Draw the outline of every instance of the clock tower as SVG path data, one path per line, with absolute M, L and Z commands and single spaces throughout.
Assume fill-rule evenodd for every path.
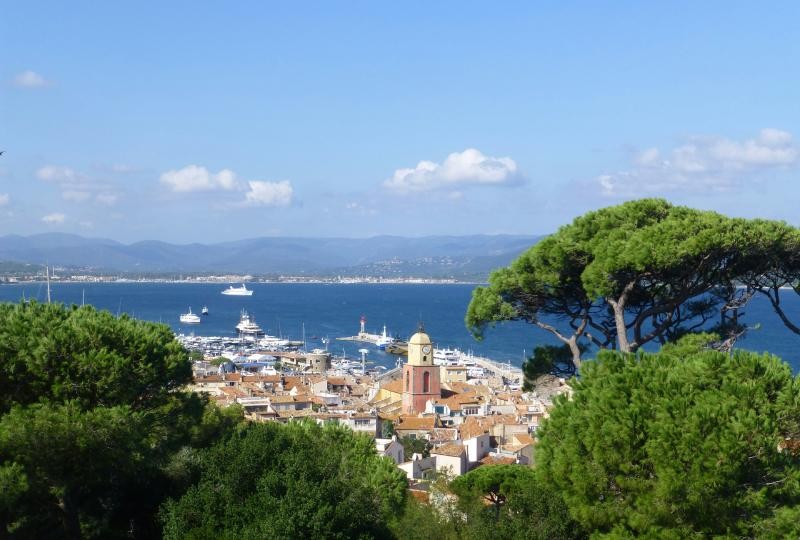
M 402 412 L 406 414 L 417 414 L 424 411 L 428 400 L 441 398 L 440 377 L 439 367 L 434 365 L 433 358 L 433 347 L 429 337 L 421 326 L 419 330 L 408 340 L 408 361 L 403 367 L 403 389 Z

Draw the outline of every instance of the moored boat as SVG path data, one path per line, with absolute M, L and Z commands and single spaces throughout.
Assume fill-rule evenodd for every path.
M 255 322 L 253 318 L 244 310 L 242 310 L 239 323 L 236 326 L 237 331 L 241 334 L 252 335 L 258 335 L 263 333 L 263 331 Z

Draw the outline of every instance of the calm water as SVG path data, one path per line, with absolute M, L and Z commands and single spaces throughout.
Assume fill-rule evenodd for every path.
M 308 347 L 322 347 L 321 338 L 329 337 L 332 351 L 356 357 L 363 344 L 335 341 L 336 337 L 355 335 L 359 329 L 359 319 L 363 314 L 367 319 L 367 331 L 380 333 L 385 323 L 390 334 L 406 338 L 416 330 L 418 321 L 422 320 L 428 333 L 439 347 L 456 347 L 498 360 L 520 365 L 524 353 L 543 343 L 557 343 L 548 333 L 521 323 L 507 323 L 488 330 L 484 341 L 476 342 L 466 329 L 463 321 L 473 285 L 278 284 L 247 284 L 255 293 L 250 297 L 223 296 L 219 293 L 228 285 L 214 284 L 157 283 L 56 283 L 50 287 L 53 301 L 79 305 L 84 294 L 86 303 L 117 313 L 126 313 L 137 318 L 166 323 L 175 331 L 200 335 L 232 335 L 242 309 L 246 309 L 267 333 L 291 339 L 301 339 L 304 325 Z M 769 351 L 787 360 L 797 373 L 800 369 L 800 337 L 785 329 L 765 299 L 755 298 L 746 311 L 745 319 L 751 325 L 761 323 L 760 329 L 752 331 L 738 343 L 740 347 L 758 351 Z M 22 297 L 44 301 L 47 292 L 44 283 L 0 285 L 0 301 L 19 301 Z M 177 318 L 189 308 L 198 313 L 205 304 L 210 312 L 199 325 L 185 326 Z M 369 346 L 369 359 L 385 366 L 394 365 L 394 357 Z M 800 318 L 800 297 L 787 293 L 784 303 L 790 314 Z

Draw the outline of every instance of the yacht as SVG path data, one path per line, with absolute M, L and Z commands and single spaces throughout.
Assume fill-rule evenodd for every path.
M 179 319 L 181 323 L 188 324 L 198 324 L 201 322 L 201 318 L 196 314 L 192 313 L 190 306 L 188 312 L 180 315 Z
M 434 365 L 455 365 L 459 363 L 462 355 L 458 349 L 451 349 L 447 348 L 443 349 L 435 348 L 433 355 Z
M 244 309 L 241 313 L 240 321 L 236 326 L 237 331 L 241 334 L 257 335 L 263 333 L 262 329 L 261 329 Z
M 229 288 L 222 291 L 221 294 L 225 295 L 242 296 L 252 296 L 253 291 L 246 288 L 245 283 L 240 287 L 235 287 L 232 285 L 229 286 Z

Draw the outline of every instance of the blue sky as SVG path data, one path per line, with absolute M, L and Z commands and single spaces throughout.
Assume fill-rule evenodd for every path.
M 58 231 L 130 241 L 212 242 L 259 236 L 347 236 L 503 233 L 545 234 L 588 210 L 643 196 L 661 196 L 678 203 L 739 215 L 783 219 L 798 225 L 800 138 L 800 3 L 760 5 L 743 2 L 516 2 L 498 3 L 446 2 L 236 2 L 6 2 L 0 24 L 0 186 L 0 234 Z

